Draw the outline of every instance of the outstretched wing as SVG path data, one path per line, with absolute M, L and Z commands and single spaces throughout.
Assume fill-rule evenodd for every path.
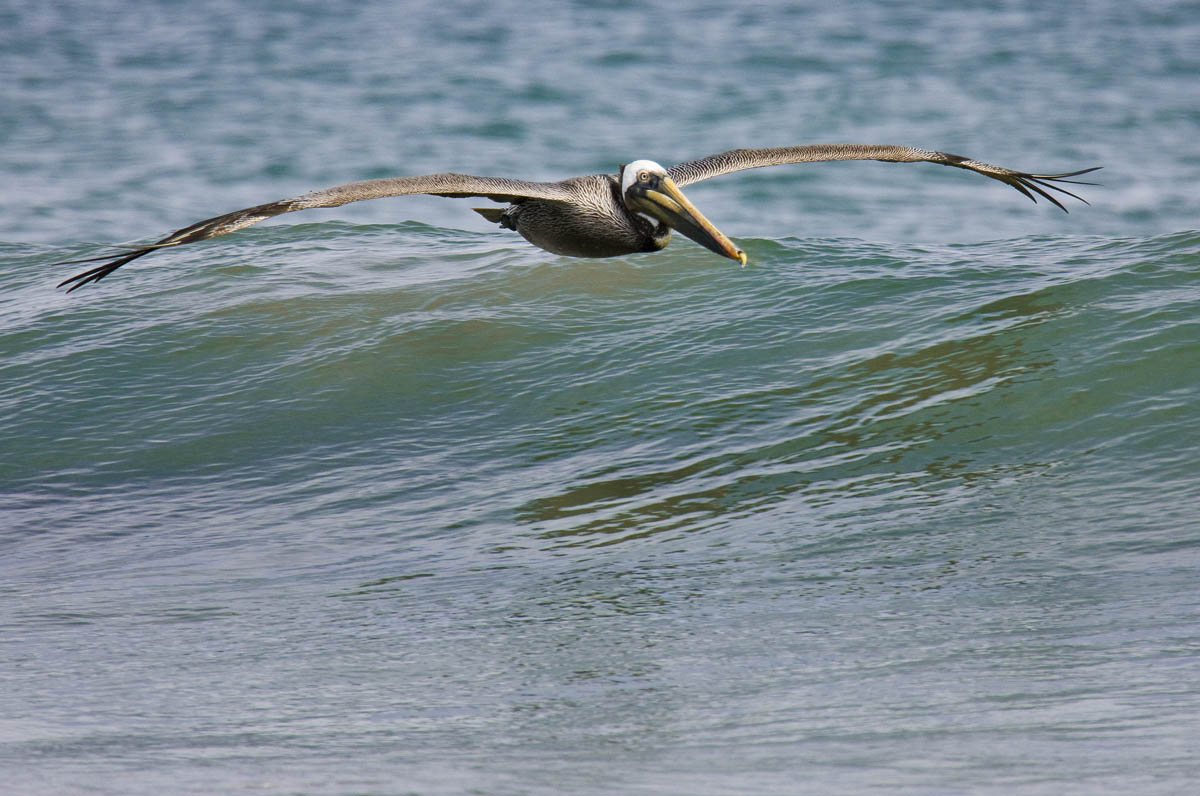
M 1055 174 L 1034 174 L 1017 171 L 957 155 L 911 147 L 888 145 L 833 144 L 753 149 L 738 149 L 678 164 L 669 168 L 668 173 L 678 185 L 683 186 L 731 172 L 762 167 L 797 163 L 854 160 L 875 160 L 887 162 L 927 162 L 967 169 L 1010 185 L 1036 202 L 1036 193 L 1066 212 L 1062 203 L 1045 189 L 1053 190 L 1087 203 L 1083 198 L 1052 183 L 1093 184 L 1066 179 L 1094 171 L 1101 167 L 1094 167 L 1072 172 Z
M 344 184 L 294 197 L 243 209 L 201 221 L 179 230 L 152 244 L 132 248 L 117 257 L 112 254 L 62 262 L 57 264 L 105 262 L 65 280 L 58 287 L 68 286 L 70 292 L 90 282 L 98 281 L 129 262 L 159 249 L 195 242 L 231 233 L 277 215 L 305 209 L 334 207 L 362 200 L 407 195 L 424 194 L 458 198 L 479 196 L 500 202 L 511 202 L 530 198 L 567 202 L 573 197 L 565 183 L 538 183 L 504 178 L 482 177 L 450 173 L 438 174 L 374 179 Z

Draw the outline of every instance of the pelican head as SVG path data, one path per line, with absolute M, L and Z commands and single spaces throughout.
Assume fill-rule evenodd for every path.
M 656 162 L 648 160 L 638 160 L 624 166 L 621 173 L 621 192 L 628 210 L 674 229 L 717 254 L 736 260 L 744 266 L 747 260 L 746 254 L 708 221 L 683 194 L 664 168 Z

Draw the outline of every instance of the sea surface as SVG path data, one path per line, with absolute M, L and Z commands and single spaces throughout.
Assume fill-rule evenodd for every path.
M 1195 793 L 1200 761 L 1200 4 L 1167 0 L 805 3 L 242 2 L 6 2 L 0 12 L 0 774 L 5 794 L 1174 794 Z M 750 255 L 745 269 L 680 237 L 662 252 L 595 261 L 549 255 L 470 212 L 488 202 L 410 196 L 293 214 L 215 240 L 154 254 L 70 295 L 54 286 L 83 266 L 55 264 L 159 237 L 202 218 L 355 179 L 446 171 L 546 180 L 609 171 L 640 157 L 669 164 L 737 147 L 828 142 L 911 144 L 1041 173 L 1102 166 L 1061 210 L 969 172 L 926 164 L 813 163 L 729 175 L 685 189 L 697 206 Z

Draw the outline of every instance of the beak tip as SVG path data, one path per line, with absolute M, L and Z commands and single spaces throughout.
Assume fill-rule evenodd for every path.
M 737 250 L 737 258 L 743 268 L 746 266 L 748 260 L 747 256 L 745 252 L 741 250 Z

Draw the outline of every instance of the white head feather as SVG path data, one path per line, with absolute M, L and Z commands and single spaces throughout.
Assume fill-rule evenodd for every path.
M 666 169 L 659 164 L 653 161 L 645 159 L 641 159 L 628 164 L 624 168 L 622 177 L 621 191 L 623 195 L 633 183 L 637 181 L 637 175 L 643 172 L 648 172 L 661 175 L 667 175 Z

